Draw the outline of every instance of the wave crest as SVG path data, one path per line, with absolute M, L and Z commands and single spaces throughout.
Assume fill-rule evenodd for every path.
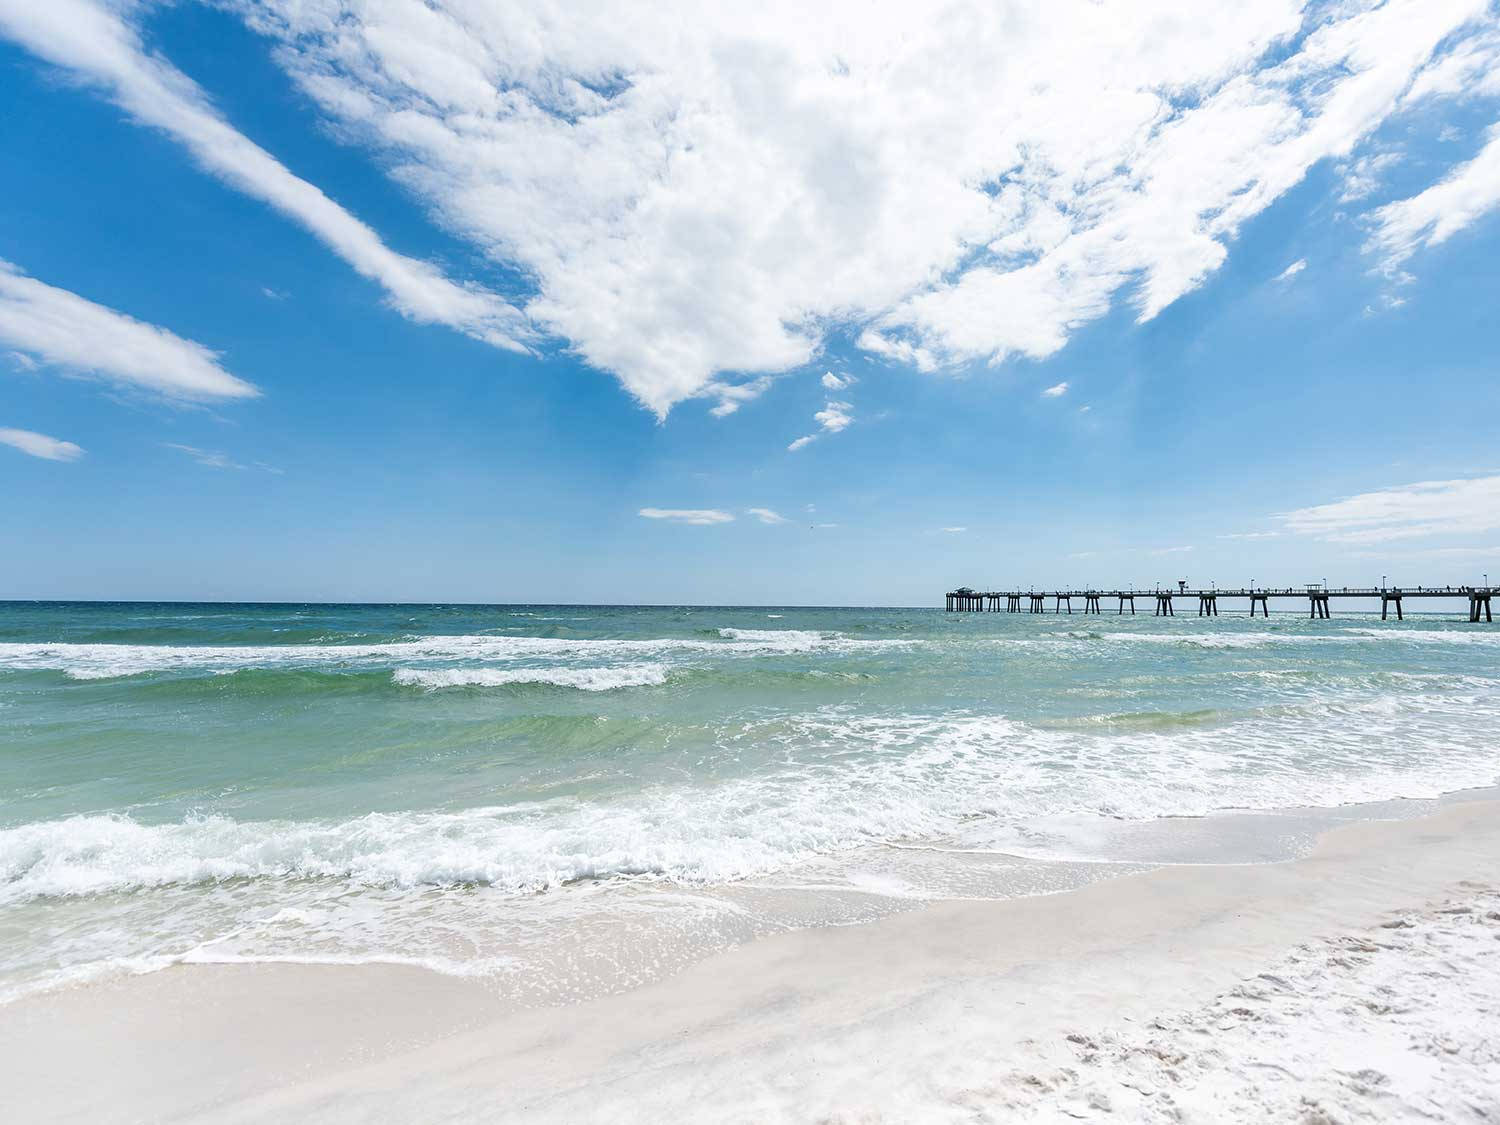
M 393 674 L 392 680 L 399 685 L 422 687 L 429 691 L 458 687 L 492 687 L 522 685 L 544 685 L 596 692 L 643 686 L 661 686 L 667 682 L 668 668 L 659 664 L 637 664 L 613 667 L 499 669 L 489 668 L 397 668 Z

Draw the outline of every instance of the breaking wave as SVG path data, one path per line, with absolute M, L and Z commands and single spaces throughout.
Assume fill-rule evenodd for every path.
M 392 675 L 394 683 L 433 690 L 458 687 L 490 687 L 520 685 L 545 685 L 589 691 L 606 691 L 629 687 L 659 686 L 667 682 L 668 668 L 659 664 L 639 664 L 614 667 L 498 669 L 488 668 L 438 668 L 432 669 L 398 668 Z

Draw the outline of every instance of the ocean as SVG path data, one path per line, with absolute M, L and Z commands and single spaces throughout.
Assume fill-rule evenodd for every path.
M 756 936 L 796 927 L 857 923 L 937 899 L 1043 894 L 1163 863 L 1255 862 L 1296 856 L 1332 818 L 1402 815 L 1447 792 L 1493 785 L 1500 776 L 1500 630 L 1463 621 L 1462 610 L 1383 623 L 1374 615 L 1171 618 L 864 609 L 401 605 L 0 603 L 0 1001 L 67 984 L 190 962 L 410 963 L 470 978 L 521 1003 L 551 1003 L 619 991 Z

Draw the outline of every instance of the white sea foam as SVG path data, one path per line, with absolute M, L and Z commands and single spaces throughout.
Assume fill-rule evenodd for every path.
M 783 646 L 787 651 L 809 651 L 831 642 L 836 642 L 842 639 L 839 634 L 804 630 L 780 629 L 749 629 L 726 627 L 718 630 L 719 635 L 726 640 Z
M 487 687 L 517 685 L 548 685 L 588 691 L 606 691 L 630 687 L 663 685 L 667 681 L 668 668 L 660 664 L 635 664 L 612 667 L 495 669 L 491 668 L 399 668 L 392 674 L 395 683 L 434 690 L 455 687 Z
M 61 671 L 74 679 L 93 679 L 187 670 L 232 672 L 244 669 L 306 667 L 359 668 L 422 661 L 507 661 L 521 659 L 593 660 L 660 654 L 748 656 L 801 653 L 814 651 L 841 652 L 908 646 L 913 642 L 901 640 L 850 639 L 834 633 L 771 630 L 717 641 L 685 638 L 617 639 L 573 639 L 471 635 L 436 636 L 377 644 L 322 644 L 235 646 L 66 643 L 0 643 L 0 669 Z

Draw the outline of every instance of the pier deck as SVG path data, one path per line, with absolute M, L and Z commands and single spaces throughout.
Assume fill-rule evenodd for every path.
M 1102 614 L 1101 598 L 1117 600 L 1116 614 L 1136 613 L 1136 598 L 1152 602 L 1155 616 L 1175 616 L 1175 601 L 1196 601 L 1198 616 L 1218 616 L 1220 598 L 1248 600 L 1250 616 L 1268 616 L 1271 600 L 1292 598 L 1306 602 L 1310 618 L 1330 618 L 1330 603 L 1336 599 L 1380 599 L 1382 619 L 1404 619 L 1403 602 L 1409 599 L 1468 599 L 1470 622 L 1493 622 L 1492 598 L 1500 586 L 1338 587 L 1260 587 L 1188 589 L 1183 582 L 1172 588 L 1129 589 L 977 590 L 965 586 L 946 594 L 946 610 L 964 612 L 1048 612 L 1072 614 L 1074 599 L 1082 601 L 1082 614 Z

